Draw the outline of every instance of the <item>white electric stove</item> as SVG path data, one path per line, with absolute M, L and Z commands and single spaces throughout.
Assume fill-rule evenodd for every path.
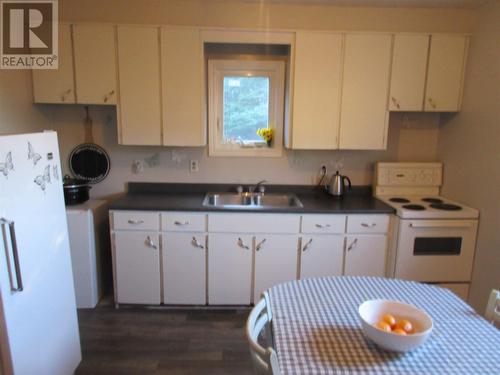
M 467 298 L 473 263 L 479 214 L 478 210 L 440 196 L 439 192 L 442 182 L 442 163 L 377 163 L 374 184 L 374 193 L 378 198 L 396 209 L 396 216 L 393 237 L 394 244 L 390 266 L 393 277 L 437 284 L 450 288 L 463 298 Z

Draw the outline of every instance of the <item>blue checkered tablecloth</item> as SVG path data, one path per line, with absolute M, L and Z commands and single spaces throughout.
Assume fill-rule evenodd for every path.
M 277 354 L 282 375 L 309 374 L 368 374 L 372 375 L 401 374 L 437 375 L 448 374 L 500 375 L 500 330 L 489 324 L 468 305 L 448 290 L 415 282 L 371 277 L 331 277 L 294 281 L 276 286 L 268 290 L 273 317 L 272 326 Z M 424 310 L 434 319 L 434 330 L 426 343 L 413 351 L 401 354 L 382 350 L 364 337 L 357 308 L 364 301 L 377 298 L 397 300 L 412 304 Z

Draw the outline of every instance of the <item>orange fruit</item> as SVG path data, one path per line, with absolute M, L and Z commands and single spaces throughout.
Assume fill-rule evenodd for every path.
M 407 332 L 405 330 L 398 328 L 397 328 L 393 330 L 392 333 L 400 335 L 407 335 Z
M 383 321 L 390 325 L 392 330 L 394 328 L 396 324 L 396 320 L 394 316 L 390 314 L 386 314 L 382 317 L 382 321 Z
M 383 331 L 390 332 L 391 332 L 391 326 L 387 323 L 384 321 L 380 321 L 376 324 L 376 328 L 377 328 Z
M 395 326 L 396 329 L 400 329 L 406 332 L 407 333 L 411 333 L 413 330 L 413 324 L 409 321 L 405 319 L 404 319 L 397 321 L 397 322 Z

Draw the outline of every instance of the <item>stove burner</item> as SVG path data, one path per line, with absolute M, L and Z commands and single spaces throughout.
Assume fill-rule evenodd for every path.
M 457 205 L 444 203 L 437 203 L 433 204 L 430 204 L 430 207 L 441 210 L 454 211 L 462 210 L 462 207 L 461 207 Z
M 425 210 L 425 207 L 421 205 L 417 204 L 408 204 L 401 206 L 404 208 L 410 210 L 420 211 Z
M 438 198 L 423 198 L 422 201 L 424 202 L 436 204 L 442 204 L 443 202 L 444 201 Z
M 398 197 L 394 197 L 389 199 L 390 202 L 399 203 L 410 203 L 410 200 L 409 200 L 405 198 Z

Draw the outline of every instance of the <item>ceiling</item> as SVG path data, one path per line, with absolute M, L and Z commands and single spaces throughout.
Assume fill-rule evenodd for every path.
M 348 6 L 382 7 L 401 7 L 424 8 L 457 8 L 474 9 L 479 7 L 488 2 L 490 0 L 244 0 L 249 2 L 272 3 L 306 4 L 320 4 L 325 5 Z

